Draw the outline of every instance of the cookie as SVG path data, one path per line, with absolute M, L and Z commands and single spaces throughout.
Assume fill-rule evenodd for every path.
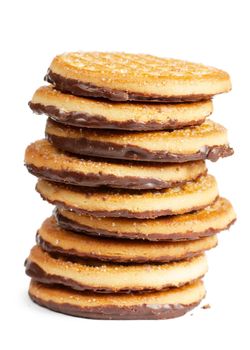
M 177 186 L 191 180 L 195 180 L 200 176 L 206 174 L 207 170 L 204 161 L 199 161 L 173 164 L 163 163 L 165 164 L 121 161 L 106 161 L 102 159 L 92 158 L 81 158 L 65 153 L 54 147 L 51 143 L 46 140 L 39 140 L 27 147 L 25 154 L 25 163 L 27 168 L 33 175 L 53 181 L 80 186 L 96 187 L 105 185 L 109 187 L 133 189 L 162 189 Z
M 104 294 L 89 292 L 81 292 L 58 286 L 39 283 L 32 280 L 29 289 L 29 296 L 34 302 L 42 306 L 57 312 L 80 317 L 96 319 L 121 320 L 150 319 L 167 319 L 181 316 L 198 305 L 205 296 L 205 289 L 201 279 L 190 284 L 177 288 L 172 288 L 166 291 L 145 293 L 115 294 Z
M 197 101 L 209 99 L 216 94 L 229 91 L 231 88 L 230 76 L 225 72 L 215 68 L 182 60 L 161 58 L 149 55 L 137 54 L 94 52 L 73 52 L 59 55 L 54 58 L 44 79 L 53 84 L 58 90 L 70 93 L 74 95 L 104 98 L 115 101 L 141 101 L 152 102 L 150 101 L 170 102 Z
M 117 218 L 98 218 L 88 215 L 79 214 L 72 211 L 59 208 L 55 211 L 55 216 L 60 226 L 66 230 L 70 230 L 91 235 L 108 237 L 132 239 L 140 239 L 154 241 L 171 241 L 194 240 L 213 235 L 229 228 L 236 220 L 236 216 L 233 208 L 230 202 L 224 198 L 219 198 L 212 204 L 204 209 L 187 214 L 163 217 L 158 218 L 153 220 L 149 219 L 143 219 L 139 220 L 135 219 Z
M 66 231 L 57 224 L 54 217 L 50 217 L 44 221 L 37 234 L 37 243 L 43 250 L 50 253 L 61 254 L 68 256 L 105 261 L 126 263 L 167 262 L 176 261 L 186 259 L 200 254 L 206 250 L 213 248 L 217 245 L 217 240 L 216 236 L 206 237 L 198 240 L 178 242 L 153 242 L 137 240 L 137 241 L 121 239 L 93 237 L 87 235 L 74 233 L 71 231 Z
M 103 217 L 130 217 L 143 219 L 144 218 L 154 218 L 160 216 L 186 213 L 203 208 L 212 203 L 218 197 L 218 191 L 215 178 L 210 175 L 202 176 L 193 182 L 187 182 L 184 186 L 161 190 L 143 190 L 139 191 L 102 188 L 93 188 L 70 186 L 55 183 L 44 180 L 39 180 L 36 186 L 36 189 L 44 199 L 51 203 L 63 208 L 72 210 L 76 212 Z
M 211 100 L 193 103 L 171 104 L 167 104 L 153 103 L 149 104 L 129 103 L 108 102 L 101 100 L 96 100 L 65 94 L 55 89 L 51 86 L 43 86 L 38 89 L 29 103 L 30 108 L 37 114 L 46 114 L 54 120 L 64 124 L 79 127 L 109 129 L 117 129 L 142 131 L 172 129 L 177 129 L 185 126 L 198 125 L 202 123 L 212 112 L 212 104 Z
M 58 148 L 75 154 L 100 157 L 143 161 L 166 162 L 183 162 L 204 159 L 209 159 L 215 162 L 218 158 L 233 155 L 233 150 L 228 146 L 227 130 L 221 125 L 209 120 L 198 126 L 171 131 L 137 132 L 84 129 L 66 126 L 48 119 L 46 126 L 46 136 L 51 143 Z
M 98 292 L 112 293 L 119 292 L 143 291 L 160 290 L 172 287 L 177 287 L 193 281 L 205 275 L 207 271 L 207 261 L 205 255 L 201 255 L 185 260 L 161 264 L 145 263 L 147 264 L 130 264 L 108 263 L 79 259 L 70 260 L 69 257 L 65 258 L 60 256 L 55 257 L 44 251 L 38 246 L 34 246 L 31 251 L 29 256 L 26 261 L 26 273 L 34 279 L 40 282 L 52 284 L 57 283 L 70 287 L 77 290 L 88 290 Z

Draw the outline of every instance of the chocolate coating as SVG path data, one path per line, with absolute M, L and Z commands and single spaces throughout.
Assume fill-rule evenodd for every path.
M 171 162 L 180 163 L 190 161 L 201 160 L 208 159 L 212 161 L 216 161 L 221 157 L 226 157 L 233 154 L 233 149 L 226 145 L 216 146 L 205 146 L 203 150 L 192 154 L 177 154 L 161 151 L 153 151 L 140 147 L 132 145 L 119 145 L 114 143 L 108 142 L 92 141 L 85 138 L 74 138 L 64 137 L 50 134 L 46 134 L 49 141 L 56 147 L 65 151 L 75 154 L 108 158 L 125 159 L 129 160 L 163 162 Z
M 188 181 L 170 181 L 166 182 L 155 178 L 143 178 L 135 176 L 124 176 L 118 177 L 114 175 L 110 174 L 98 173 L 86 173 L 86 174 L 74 171 L 66 170 L 57 170 L 51 169 L 44 167 L 37 167 L 31 164 L 26 164 L 28 171 L 32 174 L 38 177 L 57 182 L 62 183 L 73 185 L 81 186 L 94 187 L 106 186 L 114 188 L 133 189 L 137 190 L 146 189 L 164 189 L 182 185 Z
M 176 304 L 160 304 L 150 305 L 142 304 L 144 305 L 124 306 L 118 306 L 108 305 L 96 307 L 83 307 L 74 305 L 67 303 L 62 303 L 60 304 L 52 301 L 48 301 L 40 299 L 33 295 L 29 291 L 29 296 L 33 301 L 41 306 L 45 307 L 54 311 L 73 316 L 87 318 L 95 319 L 116 320 L 148 320 L 167 319 L 179 317 L 183 315 L 198 305 L 201 302 L 193 303 L 188 305 Z
M 122 256 L 99 255 L 92 252 L 88 253 L 90 254 L 85 254 L 75 250 L 76 249 L 68 249 L 66 250 L 60 247 L 51 245 L 50 243 L 46 241 L 40 236 L 38 231 L 36 239 L 38 244 L 43 250 L 53 254 L 57 254 L 68 257 L 72 257 L 76 256 L 85 259 L 93 259 L 106 262 L 127 263 L 145 263 L 150 262 L 163 263 L 182 260 L 184 259 L 188 259 L 201 254 L 204 251 L 202 250 L 195 252 L 187 252 L 180 257 L 166 256 L 162 256 L 155 258 L 148 256 L 147 257 L 139 256 L 129 259 Z
M 59 225 L 64 229 L 69 230 L 80 233 L 96 236 L 100 236 L 116 238 L 137 239 L 145 239 L 151 241 L 174 241 L 193 240 L 217 234 L 218 233 L 223 230 L 227 230 L 237 219 L 232 220 L 225 228 L 221 229 L 216 229 L 210 228 L 204 231 L 200 232 L 191 232 L 189 231 L 184 234 L 178 232 L 171 234 L 165 234 L 167 235 L 157 233 L 149 234 L 146 236 L 140 233 L 134 232 L 135 233 L 123 232 L 113 232 L 101 229 L 95 229 L 94 227 L 86 226 L 81 225 L 65 217 L 58 212 L 58 210 L 55 210 L 54 213 L 56 219 Z
M 193 120 L 182 122 L 175 120 L 170 120 L 163 122 L 150 121 L 143 123 L 132 119 L 123 121 L 116 121 L 108 120 L 107 118 L 100 115 L 94 115 L 82 112 L 67 112 L 60 110 L 54 106 L 49 105 L 45 105 L 38 103 L 29 102 L 29 106 L 35 113 L 40 114 L 45 114 L 55 121 L 63 124 L 77 127 L 109 129 L 129 130 L 140 131 L 161 130 L 176 129 L 181 128 L 187 126 L 193 126 L 200 125 L 205 119 L 205 118 L 198 120 Z
M 98 217 L 121 217 L 128 218 L 149 219 L 153 219 L 161 216 L 172 215 L 176 215 L 176 213 L 169 209 L 158 210 L 158 211 L 154 210 L 154 211 L 150 210 L 142 212 L 134 212 L 126 209 L 114 210 L 110 211 L 102 210 L 88 210 L 71 205 L 69 205 L 65 202 L 62 201 L 49 199 L 44 196 L 38 191 L 42 198 L 50 203 L 55 205 L 60 208 L 68 209 L 80 214 L 87 214 L 92 215 Z M 202 209 L 206 206 L 202 205 L 203 206 L 197 206 L 191 207 L 188 211 L 186 210 L 183 212 L 190 212 Z M 77 189 L 80 190 L 80 187 Z M 214 201 L 217 199 L 216 197 Z M 182 213 L 177 213 L 180 214 Z
M 133 92 L 118 90 L 105 87 L 100 87 L 87 82 L 83 82 L 79 80 L 72 79 L 63 77 L 63 76 L 56 73 L 49 69 L 47 73 L 44 78 L 44 80 L 52 84 L 59 90 L 63 92 L 70 93 L 77 96 L 87 97 L 102 98 L 108 99 L 114 101 L 126 102 L 127 101 L 152 102 L 166 102 L 170 103 L 189 102 L 194 102 L 198 101 L 211 99 L 212 95 L 198 94 L 179 96 L 163 96 L 152 94 L 135 93 Z
M 90 285 L 85 285 L 78 282 L 70 278 L 66 278 L 61 276 L 56 275 L 48 274 L 37 264 L 27 259 L 25 262 L 25 267 L 26 267 L 25 271 L 28 276 L 37 281 L 42 283 L 49 284 L 57 284 L 66 286 L 79 291 L 89 291 L 101 293 L 127 293 L 139 291 L 140 292 L 148 292 L 155 291 L 155 288 L 151 288 L 139 289 L 133 286 L 118 290 L 110 288 L 99 286 L 101 287 L 94 287 Z M 166 290 L 173 287 L 171 284 L 167 284 L 163 286 L 158 290 Z M 179 283 L 178 287 L 182 286 L 187 283 Z M 91 265 L 97 265 L 94 261 Z M 189 283 L 196 281 L 194 280 L 190 280 Z M 203 276 L 198 277 L 202 278 Z

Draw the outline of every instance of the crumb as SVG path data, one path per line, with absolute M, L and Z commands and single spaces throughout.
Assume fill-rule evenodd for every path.
M 202 309 L 210 309 L 211 307 L 211 305 L 210 304 L 206 304 L 202 306 Z
M 193 316 L 193 313 L 191 313 L 190 316 Z

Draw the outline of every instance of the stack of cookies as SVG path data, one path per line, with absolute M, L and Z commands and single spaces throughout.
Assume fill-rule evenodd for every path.
M 207 263 L 204 252 L 217 245 L 217 233 L 228 228 L 235 220 L 235 213 L 229 201 L 219 196 L 215 178 L 207 173 L 205 159 L 215 160 L 231 155 L 233 151 L 228 144 L 226 128 L 206 118 L 212 113 L 212 97 L 216 94 L 229 91 L 231 87 L 229 74 L 217 69 L 179 60 L 159 58 L 147 55 L 138 55 L 119 53 L 90 53 L 76 52 L 55 56 L 44 79 L 51 84 L 40 88 L 35 93 L 29 105 L 35 113 L 47 115 L 46 138 L 35 142 L 26 148 L 25 163 L 29 172 L 39 178 L 36 189 L 44 199 L 56 206 L 53 215 L 43 222 L 36 236 L 37 245 L 33 247 L 26 261 L 26 272 L 32 279 L 28 293 L 33 301 L 52 310 L 81 317 L 106 319 L 160 319 L 181 316 L 200 303 L 206 293 L 201 279 L 207 271 Z

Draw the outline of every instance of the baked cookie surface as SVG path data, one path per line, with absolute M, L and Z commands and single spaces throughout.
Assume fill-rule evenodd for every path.
M 219 197 L 213 204 L 201 210 L 186 214 L 164 217 L 160 217 L 156 219 L 145 219 L 107 218 L 98 218 L 88 215 L 79 214 L 65 209 L 59 208 L 55 211 L 55 216 L 61 227 L 65 229 L 96 236 L 101 236 L 118 238 L 137 239 L 141 239 L 153 241 L 164 241 L 195 240 L 204 237 L 210 236 L 228 228 L 233 224 L 236 219 L 236 215 L 231 204 L 227 199 Z
M 217 236 L 207 237 L 197 240 L 178 242 L 152 242 L 146 241 L 105 238 L 91 236 L 75 233 L 63 229 L 57 224 L 55 218 L 52 217 L 45 220 L 38 231 L 37 236 L 37 244 L 45 251 L 51 253 L 62 254 L 68 256 L 105 261 L 126 263 L 135 262 L 133 263 L 165 262 L 176 261 L 189 258 L 200 254 L 206 250 L 213 248 L 217 245 Z
M 199 177 L 196 181 L 188 182 L 182 186 L 161 190 L 145 190 L 139 191 L 102 188 L 93 188 L 70 186 L 60 184 L 44 180 L 39 180 L 36 186 L 36 189 L 44 199 L 51 203 L 63 208 L 70 209 L 76 212 L 89 214 L 102 217 L 131 217 L 143 219 L 144 218 L 154 218 L 160 216 L 186 213 L 203 208 L 213 203 L 218 196 L 218 190 L 216 181 L 214 177 L 209 175 Z
M 115 294 L 105 294 L 86 292 L 81 292 L 74 290 L 53 285 L 44 284 L 31 280 L 29 291 L 30 298 L 38 304 L 54 311 L 74 316 L 97 319 L 117 320 L 128 319 L 167 319 L 181 316 L 198 305 L 205 296 L 205 289 L 203 283 L 199 280 L 179 288 L 172 288 L 166 291 L 145 293 Z
M 37 114 L 46 114 L 54 120 L 64 124 L 78 127 L 97 128 L 101 128 L 143 131 L 171 129 L 177 129 L 182 127 L 201 124 L 212 112 L 212 100 L 191 103 L 171 104 L 167 104 L 153 103 L 149 104 L 108 102 L 100 100 L 96 100 L 65 94 L 55 89 L 51 86 L 43 86 L 38 89 L 29 103 L 30 108 Z
M 33 175 L 53 181 L 74 185 L 92 187 L 105 186 L 117 188 L 138 189 L 162 189 L 177 186 L 191 180 L 195 180 L 200 176 L 206 174 L 207 170 L 204 161 L 189 162 L 174 164 L 162 164 L 156 163 L 128 161 L 121 162 L 121 161 L 97 159 L 98 158 L 78 157 L 59 150 L 46 140 L 41 140 L 33 143 L 27 147 L 25 154 L 25 164 L 27 168 Z
M 54 58 L 44 79 L 53 84 L 58 90 L 70 93 L 74 95 L 106 98 L 115 101 L 154 101 L 175 102 L 207 100 L 216 94 L 229 91 L 231 88 L 230 76 L 225 72 L 215 68 L 180 60 L 162 58 L 148 55 L 138 54 L 91 52 L 72 52 L 59 55 Z
M 141 161 L 168 162 L 184 162 L 205 159 L 209 159 L 215 162 L 218 158 L 233 155 L 233 150 L 228 146 L 227 130 L 221 125 L 209 120 L 198 126 L 170 131 L 141 132 L 137 132 L 85 129 L 66 126 L 48 119 L 45 132 L 48 140 L 58 148 L 68 152 L 81 155 L 108 158 L 124 159 Z
M 88 290 L 98 292 L 110 293 L 121 292 L 162 290 L 171 287 L 177 287 L 193 281 L 205 275 L 207 271 L 207 261 L 205 255 L 202 254 L 186 260 L 179 261 L 160 264 L 147 263 L 143 264 L 131 264 L 107 263 L 95 261 L 87 261 L 83 259 L 71 260 L 67 257 L 55 257 L 44 251 L 38 246 L 34 246 L 31 251 L 29 256 L 26 261 L 26 273 L 31 277 L 39 282 L 53 284 L 57 283 L 81 291 Z

